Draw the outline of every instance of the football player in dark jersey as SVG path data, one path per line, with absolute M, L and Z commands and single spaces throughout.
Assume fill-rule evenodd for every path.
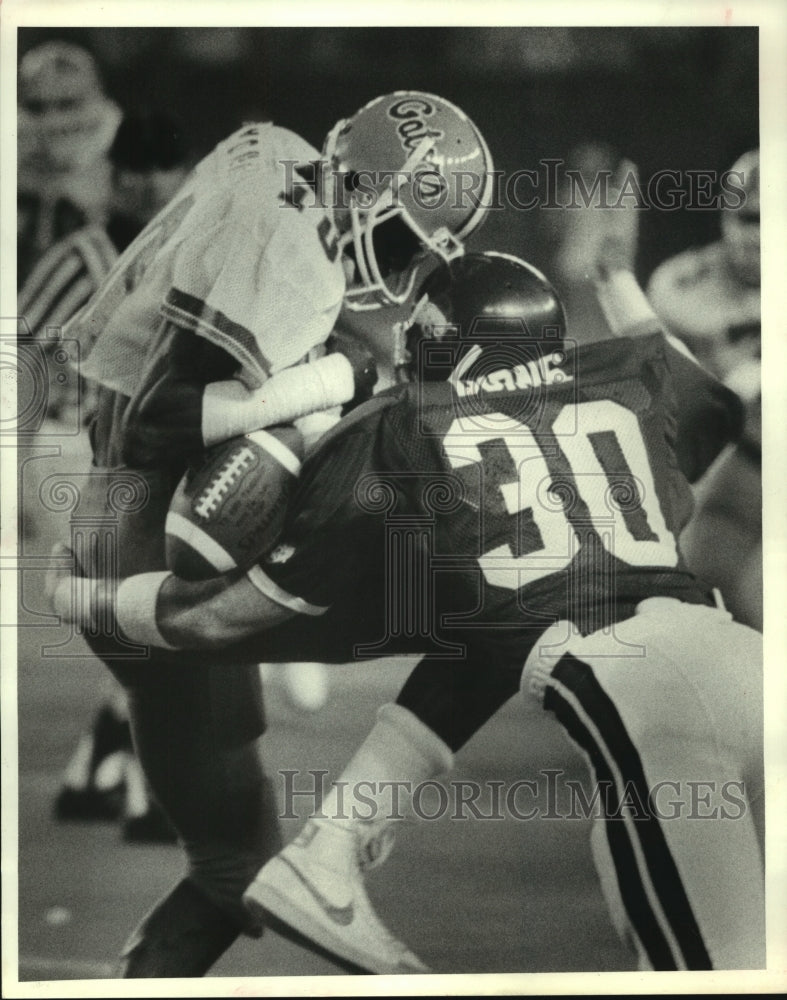
M 764 902 L 762 863 L 754 813 L 761 793 L 761 644 L 759 634 L 735 622 L 683 565 L 676 539 L 691 514 L 690 480 L 696 478 L 741 426 L 738 399 L 667 341 L 633 276 L 631 241 L 616 236 L 614 220 L 610 240 L 602 241 L 596 287 L 614 338 L 575 349 L 566 338 L 564 318 L 553 290 L 538 272 L 509 255 L 471 255 L 438 269 L 422 285 L 401 361 L 419 380 L 371 399 L 326 437 L 305 467 L 281 544 L 245 576 L 190 584 L 172 577 L 138 577 L 122 583 L 115 602 L 94 582 L 94 607 L 113 612 L 128 637 L 171 649 L 217 648 L 246 638 L 271 653 L 275 631 L 262 640 L 257 632 L 288 620 L 342 622 L 342 592 L 366 594 L 376 577 L 381 601 L 355 619 L 356 656 L 433 647 L 417 682 L 415 672 L 396 705 L 383 707 L 376 727 L 342 776 L 350 785 L 421 779 L 447 769 L 454 751 L 521 685 L 528 703 L 549 710 L 586 756 L 596 779 L 610 786 L 594 836 L 594 854 L 614 921 L 636 946 L 642 967 L 658 969 L 752 968 L 764 965 Z M 246 895 L 249 906 L 273 912 L 337 954 L 376 972 L 419 971 L 424 966 L 376 920 L 359 873 L 370 842 L 359 821 L 336 818 L 329 799 L 298 840 L 263 868 Z M 734 782 L 745 807 L 733 822 L 693 823 L 688 801 L 665 816 L 656 792 L 685 796 L 700 783 L 716 790 Z M 396 618 L 409 610 L 401 596 L 418 579 L 415 604 L 427 610 L 422 629 Z M 61 614 L 90 617 L 90 610 L 73 608 L 69 580 L 52 588 Z M 409 560 L 391 559 L 391 537 L 407 520 L 410 536 L 398 539 Z M 645 813 L 632 816 L 624 800 L 633 787 Z M 438 654 L 453 654 L 451 677 L 433 665 Z
M 76 539 L 75 563 L 94 576 L 165 572 L 164 523 L 171 496 L 190 461 L 198 461 L 207 446 L 245 432 L 340 407 L 371 388 L 375 374 L 367 352 L 355 349 L 355 365 L 341 352 L 326 353 L 326 344 L 343 304 L 360 310 L 401 304 L 409 296 L 419 266 L 431 253 L 446 261 L 464 253 L 463 240 L 483 222 L 493 182 L 491 157 L 481 134 L 463 112 L 446 99 L 416 91 L 401 91 L 377 98 L 331 129 L 321 153 L 290 130 L 268 123 L 244 125 L 202 160 L 173 198 L 121 255 L 97 292 L 63 331 L 80 342 L 82 374 L 99 387 L 91 435 L 95 467 L 82 503 L 102 527 Z M 182 841 L 189 860 L 189 873 L 141 924 L 126 946 L 122 968 L 124 977 L 201 976 L 240 934 L 262 932 L 242 904 L 242 890 L 280 843 L 273 798 L 260 763 L 257 741 L 264 728 L 258 664 L 265 656 L 219 663 L 209 657 L 171 658 L 162 650 L 133 649 L 122 633 L 87 630 L 89 643 L 127 689 L 134 746 L 153 792 Z M 452 194 L 437 209 L 426 207 L 417 186 L 425 172 Z M 476 180 L 472 197 L 458 195 L 470 176 Z
M 747 968 L 764 965 L 764 909 L 757 811 L 761 806 L 761 637 L 718 608 L 710 589 L 686 570 L 676 541 L 693 508 L 688 482 L 700 475 L 741 422 L 738 400 L 665 339 L 644 308 L 627 336 L 571 350 L 553 294 L 514 259 L 471 256 L 426 280 L 409 335 L 420 384 L 365 405 L 325 446 L 305 475 L 323 473 L 320 513 L 305 499 L 316 490 L 303 478 L 298 508 L 284 542 L 254 576 L 259 588 L 277 602 L 305 600 L 312 615 L 331 604 L 338 582 L 361 572 L 347 553 L 391 552 L 405 545 L 401 519 L 411 518 L 411 571 L 380 555 L 390 593 L 409 585 L 407 610 L 434 606 L 431 639 L 465 646 L 464 662 L 425 660 L 415 671 L 395 705 L 382 707 L 375 729 L 350 763 L 331 792 L 299 838 L 264 868 L 247 893 L 249 903 L 271 911 L 350 959 L 378 958 L 382 971 L 402 971 L 413 963 L 375 918 L 358 878 L 373 846 L 390 849 L 392 781 L 411 787 L 441 772 L 498 696 L 497 708 L 522 680 L 526 701 L 550 711 L 586 756 L 596 781 L 614 789 L 593 832 L 593 852 L 614 923 L 635 947 L 643 969 Z M 744 788 L 746 813 L 720 814 L 722 789 Z M 699 811 L 719 816 L 704 831 L 696 821 L 696 789 L 712 789 L 716 800 Z M 615 277 L 636 316 L 637 291 L 626 271 Z M 352 905 L 356 915 L 348 927 L 331 918 L 326 901 L 338 909 Z M 737 870 L 733 886 L 712 876 L 721 857 Z M 377 790 L 378 810 L 371 825 L 350 816 L 365 816 L 371 787 Z M 643 809 L 628 816 L 625 800 L 632 790 Z M 460 670 L 475 666 L 477 685 L 463 684 Z M 326 483 L 353 483 L 332 497 Z M 614 330 L 617 301 L 606 299 Z

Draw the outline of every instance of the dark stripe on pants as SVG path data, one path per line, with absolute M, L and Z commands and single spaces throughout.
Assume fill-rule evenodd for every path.
M 639 794 L 639 801 L 649 804 L 649 789 L 639 755 L 614 704 L 598 682 L 589 666 L 567 653 L 552 670 L 551 676 L 572 693 L 600 734 L 603 746 L 599 745 L 570 706 L 554 687 L 548 686 L 544 703 L 545 709 L 553 711 L 571 736 L 589 755 L 599 780 L 611 778 L 610 770 L 604 754 L 604 746 L 617 766 L 625 787 L 633 784 Z M 640 843 L 652 884 L 673 934 L 679 945 L 687 968 L 691 970 L 711 970 L 712 963 L 658 818 L 648 809 L 648 816 L 632 818 L 633 828 Z M 676 964 L 662 931 L 657 925 L 658 936 L 653 936 L 651 922 L 655 922 L 637 870 L 631 871 L 634 854 L 628 839 L 629 823 L 619 819 L 607 819 L 606 827 L 623 899 L 630 918 L 656 970 L 675 969 Z M 642 897 L 651 919 L 643 922 Z M 630 892 L 632 878 L 638 887 L 636 894 Z M 629 898 L 635 909 L 630 909 Z

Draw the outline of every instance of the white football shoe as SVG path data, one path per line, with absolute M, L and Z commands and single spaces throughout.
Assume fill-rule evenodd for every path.
M 262 868 L 244 895 L 244 904 L 259 922 L 269 913 L 331 953 L 371 973 L 386 975 L 430 973 L 430 969 L 403 943 L 392 935 L 377 916 L 367 895 L 358 861 L 357 837 L 351 828 L 334 823 L 310 820 L 300 835 Z

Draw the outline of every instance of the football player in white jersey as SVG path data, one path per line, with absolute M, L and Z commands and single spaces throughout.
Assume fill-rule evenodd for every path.
M 736 391 L 746 404 L 747 416 L 743 438 L 725 451 L 697 488 L 698 512 L 685 533 L 682 544 L 690 567 L 721 587 L 728 607 L 738 619 L 760 630 L 763 626 L 761 440 L 760 150 L 752 150 L 742 155 L 727 172 L 741 203 L 721 211 L 721 239 L 707 245 L 685 251 L 659 265 L 649 281 L 648 296 L 655 310 L 670 331 L 683 340 L 707 368 Z
M 97 412 L 90 428 L 95 467 L 84 504 L 107 529 L 72 538 L 79 570 L 98 576 L 165 570 L 164 523 L 171 496 L 190 461 L 199 461 L 205 447 L 241 433 L 337 407 L 370 390 L 375 376 L 367 354 L 356 350 L 353 362 L 325 347 L 342 305 L 361 310 L 405 302 L 420 263 L 432 253 L 446 262 L 464 253 L 464 241 L 482 222 L 492 194 L 492 164 L 486 144 L 474 124 L 451 102 L 427 93 L 403 91 L 377 98 L 331 129 L 321 153 L 292 132 L 269 123 L 244 125 L 199 163 L 173 200 L 124 251 L 94 298 L 67 326 L 63 335 L 80 341 L 83 375 L 98 385 Z M 88 642 L 128 690 L 134 743 L 150 787 L 181 838 L 189 860 L 189 874 L 151 912 L 128 942 L 121 970 L 125 977 L 195 976 L 204 973 L 241 932 L 260 933 L 242 906 L 241 894 L 260 866 L 280 845 L 274 798 L 261 768 L 256 740 L 265 729 L 257 664 L 222 667 L 197 654 L 187 666 L 156 649 L 135 664 L 145 646 L 132 648 L 120 633 L 102 636 L 87 630 Z

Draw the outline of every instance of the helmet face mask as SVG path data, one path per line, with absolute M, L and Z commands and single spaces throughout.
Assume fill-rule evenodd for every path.
M 338 123 L 327 137 L 323 153 L 327 168 L 324 184 L 340 250 L 355 262 L 358 280 L 349 286 L 344 300 L 350 309 L 361 310 L 400 305 L 410 296 L 419 266 L 430 252 L 446 262 L 463 255 L 463 239 L 480 225 L 491 198 L 493 178 L 491 157 L 480 133 L 458 108 L 441 98 L 419 92 L 397 92 L 372 100 L 351 118 Z
M 402 209 L 392 206 L 365 212 L 351 204 L 350 209 L 351 228 L 339 241 L 339 248 L 349 252 L 356 267 L 359 281 L 357 286 L 349 287 L 344 299 L 349 308 L 359 311 L 379 308 L 386 305 L 400 305 L 406 301 L 412 291 L 419 263 L 426 253 L 425 247 L 402 217 Z

